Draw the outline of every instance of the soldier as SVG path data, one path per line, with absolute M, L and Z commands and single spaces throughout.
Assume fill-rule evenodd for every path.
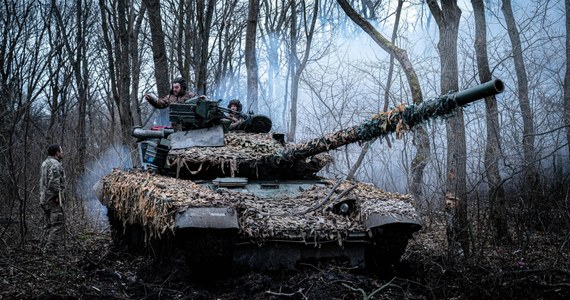
M 64 230 L 64 218 L 62 205 L 63 199 L 63 192 L 65 188 L 65 176 L 63 167 L 61 161 L 63 157 L 63 150 L 59 144 L 55 144 L 48 147 L 48 158 L 41 164 L 40 185 L 40 207 L 44 210 L 46 226 L 45 225 L 47 239 L 43 249 L 44 253 L 54 251 L 62 239 L 62 235 Z
M 227 117 L 231 122 L 230 127 L 229 125 L 229 130 L 237 130 L 244 121 L 244 119 L 241 114 L 237 114 L 229 113 L 228 112 Z M 229 102 L 228 107 L 231 111 L 241 112 L 242 110 L 242 106 L 241 102 L 237 99 L 234 99 Z
M 160 109 L 168 107 L 172 103 L 183 103 L 189 99 L 196 98 L 197 94 L 193 92 L 187 91 L 187 84 L 185 78 L 179 77 L 173 81 L 169 95 L 167 95 L 161 98 L 157 99 L 151 95 L 145 94 L 145 98 L 150 104 L 156 108 Z

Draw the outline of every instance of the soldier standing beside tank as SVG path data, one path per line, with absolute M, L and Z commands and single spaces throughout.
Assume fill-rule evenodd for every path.
M 183 103 L 189 99 L 196 98 L 197 94 L 193 92 L 187 91 L 187 85 L 186 81 L 182 77 L 178 77 L 173 81 L 169 95 L 163 97 L 158 99 L 149 94 L 145 94 L 145 98 L 150 104 L 156 108 L 161 109 L 168 107 L 172 103 Z
M 241 114 L 242 109 L 242 105 L 240 101 L 238 99 L 234 99 L 230 101 L 228 105 L 228 109 L 232 111 L 239 112 L 237 113 L 231 113 L 231 112 L 227 114 L 227 118 L 231 121 L 231 123 L 229 127 L 229 130 L 237 130 L 244 121 L 244 119 Z
M 48 147 L 48 158 L 41 164 L 40 185 L 40 205 L 45 214 L 46 230 L 46 241 L 42 252 L 47 253 L 54 252 L 62 242 L 62 236 L 64 232 L 64 216 L 62 204 L 63 204 L 63 192 L 65 188 L 65 176 L 63 167 L 61 161 L 63 157 L 63 152 L 62 148 L 59 144 L 55 144 Z

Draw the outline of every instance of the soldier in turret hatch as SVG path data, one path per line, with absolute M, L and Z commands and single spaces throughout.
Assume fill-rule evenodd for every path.
M 187 84 L 185 79 L 181 77 L 177 77 L 172 83 L 171 89 L 169 94 L 163 97 L 158 99 L 153 96 L 149 94 L 145 94 L 145 98 L 152 106 L 156 108 L 161 109 L 168 107 L 172 103 L 183 103 L 189 99 L 195 98 L 197 95 L 195 92 L 187 91 Z
M 227 114 L 227 118 L 231 121 L 231 123 L 229 127 L 229 130 L 237 130 L 239 127 L 244 121 L 244 120 L 243 116 L 239 113 L 235 113 L 235 114 L 231 112 Z M 242 111 L 242 106 L 241 102 L 237 99 L 234 99 L 229 102 L 228 107 L 231 111 L 240 112 Z

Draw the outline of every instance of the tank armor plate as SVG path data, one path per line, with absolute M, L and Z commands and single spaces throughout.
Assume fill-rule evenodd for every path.
M 280 181 L 251 181 L 244 186 L 236 188 L 226 188 L 218 187 L 211 181 L 203 181 L 199 184 L 189 180 L 182 180 L 160 175 L 144 170 L 123 170 L 115 169 L 103 179 L 101 198 L 101 202 L 106 204 L 124 224 L 139 224 L 143 226 L 147 238 L 159 238 L 167 231 L 175 232 L 179 227 L 176 221 L 188 217 L 183 213 L 194 211 L 189 208 L 219 208 L 226 212 L 236 212 L 240 238 L 260 243 L 273 240 L 286 240 L 313 243 L 336 241 L 341 245 L 345 240 L 364 237 L 374 227 L 385 225 L 380 220 L 388 220 L 392 223 L 408 224 L 415 231 L 420 229 L 419 218 L 413 204 L 413 198 L 408 195 L 386 192 L 370 184 L 345 181 L 337 182 L 330 180 Z M 349 203 L 351 208 L 343 214 L 334 208 L 343 203 Z

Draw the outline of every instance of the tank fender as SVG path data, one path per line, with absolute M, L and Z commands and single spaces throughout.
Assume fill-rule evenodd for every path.
M 369 230 L 383 226 L 391 224 L 396 224 L 403 225 L 400 227 L 406 227 L 412 232 L 419 231 L 422 227 L 419 221 L 402 216 L 385 215 L 381 215 L 376 213 L 371 213 L 364 221 L 364 225 L 367 230 Z

